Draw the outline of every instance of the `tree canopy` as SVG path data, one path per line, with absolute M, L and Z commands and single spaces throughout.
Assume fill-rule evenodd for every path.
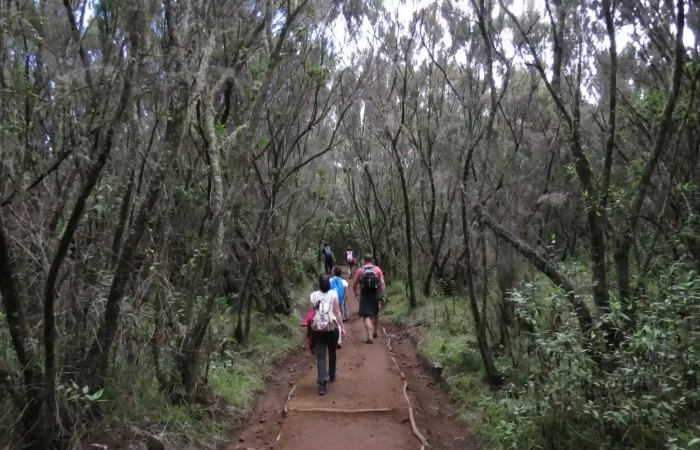
M 700 74 L 698 2 L 541 0 L 520 5 L 502 0 L 427 1 L 417 4 L 351 0 L 166 0 L 158 3 L 133 0 L 47 0 L 31 2 L 0 2 L 0 344 L 0 415 L 19 419 L 0 424 L 0 445 L 65 449 L 84 427 L 128 408 L 117 399 L 136 396 L 139 386 L 152 382 L 169 405 L 206 404 L 212 364 L 236 362 L 229 349 L 250 347 L 258 324 L 276 324 L 296 314 L 295 288 L 318 271 L 321 244 L 373 255 L 390 280 L 404 279 L 410 308 L 451 296 L 467 306 L 485 383 L 520 406 L 500 421 L 503 448 L 685 448 L 697 442 L 698 368 L 697 307 L 700 300 L 700 115 L 695 111 Z

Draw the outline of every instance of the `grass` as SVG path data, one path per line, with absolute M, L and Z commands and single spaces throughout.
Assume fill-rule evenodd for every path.
M 234 364 L 222 367 L 213 367 L 210 373 L 210 382 L 213 390 L 225 400 L 228 405 L 242 411 L 248 411 L 252 406 L 252 402 L 256 395 L 264 389 L 264 380 L 271 367 L 298 346 L 302 336 L 302 330 L 299 324 L 299 320 L 297 316 L 284 317 L 278 322 L 263 319 L 261 315 L 255 315 L 251 329 L 256 331 L 248 345 L 237 352 L 229 352 L 229 356 Z
M 693 351 L 682 356 L 674 343 L 684 341 L 685 328 L 676 324 L 686 319 L 686 305 L 696 298 L 686 268 L 682 268 L 678 274 L 669 269 L 668 281 L 649 282 L 662 292 L 651 297 L 638 314 L 646 320 L 643 330 L 627 335 L 621 351 L 608 352 L 599 348 L 588 349 L 574 317 L 561 294 L 539 273 L 518 284 L 511 297 L 517 309 L 518 319 L 531 321 L 538 333 L 531 335 L 519 326 L 513 327 L 506 355 L 496 357 L 497 368 L 505 375 L 506 385 L 499 391 L 491 392 L 484 381 L 482 363 L 475 341 L 474 327 L 466 299 L 422 298 L 416 308 L 408 308 L 403 283 L 394 283 L 389 288 L 386 318 L 402 325 L 418 341 L 418 352 L 434 366 L 440 367 L 448 388 L 454 415 L 466 421 L 470 433 L 479 436 L 487 448 L 500 449 L 534 448 L 593 449 L 665 448 L 675 450 L 698 447 L 697 422 L 686 407 L 689 396 L 697 394 L 696 386 L 675 382 L 684 378 L 688 365 L 677 365 L 677 360 L 692 361 Z M 647 349 L 652 347 L 667 359 L 662 363 L 659 358 L 638 356 L 637 348 Z M 566 268 L 584 284 L 585 267 L 571 263 Z M 553 312 L 562 315 L 563 323 L 556 330 L 551 326 Z M 601 354 L 607 362 L 603 371 L 595 360 Z
M 157 382 L 153 380 L 149 382 L 145 382 L 139 386 L 135 407 L 131 413 L 134 422 L 154 422 L 162 425 L 170 434 L 181 434 L 188 437 L 197 436 L 210 436 L 214 437 L 223 435 L 228 427 L 223 421 L 219 420 L 203 407 L 196 405 L 172 405 L 158 390 Z
M 453 414 L 468 424 L 470 432 L 483 435 L 487 432 L 487 428 L 492 412 L 488 410 L 490 395 L 487 387 L 483 382 L 483 367 L 475 339 L 474 327 L 467 300 L 462 298 L 433 297 L 429 299 L 419 298 L 418 306 L 414 309 L 409 308 L 403 281 L 394 281 L 387 288 L 388 303 L 383 317 L 404 327 L 417 342 L 418 352 L 429 364 L 442 369 L 442 376 L 448 387 Z
M 208 441 L 222 439 L 230 431 L 235 420 L 247 417 L 253 406 L 256 395 L 264 391 L 266 378 L 276 364 L 298 347 L 303 337 L 303 329 L 299 325 L 299 317 L 295 314 L 275 320 L 256 313 L 252 319 L 250 341 L 244 346 L 229 346 L 222 357 L 217 355 L 212 360 L 209 372 L 209 386 L 217 401 L 212 405 L 174 405 L 159 392 L 156 380 L 151 378 L 140 384 L 130 416 L 135 421 L 144 421 L 157 423 L 171 433 L 186 436 L 187 442 L 193 437 L 201 437 Z M 300 289 L 295 294 L 295 298 L 299 300 L 298 306 L 307 295 L 305 290 Z

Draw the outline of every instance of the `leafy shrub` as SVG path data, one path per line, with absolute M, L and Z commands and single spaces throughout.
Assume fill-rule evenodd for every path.
M 440 369 L 448 385 L 456 414 L 468 422 L 471 430 L 482 435 L 492 449 L 640 449 L 661 448 L 676 450 L 700 448 L 700 423 L 695 412 L 700 404 L 698 377 L 700 364 L 700 279 L 680 263 L 665 265 L 665 271 L 647 283 L 645 291 L 636 298 L 635 330 L 626 334 L 617 350 L 609 350 L 599 330 L 603 322 L 622 324 L 627 317 L 619 302 L 614 301 L 608 316 L 598 317 L 592 339 L 584 339 L 561 294 L 539 276 L 519 286 L 511 295 L 519 322 L 531 324 L 533 332 L 521 330 L 512 334 L 511 347 L 496 361 L 509 382 L 503 390 L 492 393 L 484 385 L 482 363 L 474 341 L 473 326 L 465 299 L 429 298 L 412 311 L 408 307 L 402 283 L 394 282 L 387 288 L 392 300 L 388 306 L 387 316 L 412 328 L 419 324 L 419 352 Z M 572 263 L 566 268 L 571 274 L 587 268 Z M 552 327 L 553 314 L 562 314 L 560 326 Z
M 695 411 L 700 402 L 697 371 L 700 365 L 698 326 L 698 309 L 700 305 L 700 279 L 673 265 L 661 278 L 661 283 L 650 284 L 647 294 L 638 298 L 636 331 L 626 334 L 619 348 L 613 351 L 606 351 L 601 336 L 596 336 L 592 349 L 573 326 L 561 332 L 538 332 L 535 336 L 537 352 L 528 368 L 527 381 L 520 386 L 512 384 L 498 404 L 505 416 L 488 432 L 496 448 L 555 448 L 560 449 L 665 448 L 681 449 L 697 445 L 698 423 Z M 599 318 L 596 326 L 601 327 L 602 321 L 618 322 L 623 314 L 619 304 L 614 304 L 608 316 Z M 521 301 L 528 302 L 520 292 Z
M 307 250 L 302 253 L 298 258 L 294 258 L 290 263 L 291 274 L 291 278 L 294 284 L 298 285 L 307 281 L 311 278 L 315 278 L 316 274 L 319 273 L 319 249 L 308 248 Z

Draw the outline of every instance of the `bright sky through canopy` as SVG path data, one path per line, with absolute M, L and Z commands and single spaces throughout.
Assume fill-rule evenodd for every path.
M 375 34 L 375 30 L 368 20 L 364 19 L 361 27 L 350 37 L 344 17 L 340 16 L 335 21 L 330 29 L 330 33 L 342 52 L 341 67 L 350 64 L 353 57 L 360 51 L 366 50 L 372 46 L 376 49 L 380 46 L 380 40 Z M 435 0 L 386 0 L 383 5 L 403 27 L 405 32 L 415 13 L 431 5 Z M 630 24 L 618 29 L 616 37 L 619 51 L 633 41 L 633 28 Z M 512 57 L 515 50 L 512 44 L 513 34 L 511 30 L 507 29 L 501 32 L 503 51 L 506 57 Z M 438 14 L 437 19 L 443 30 L 442 43 L 448 48 L 451 44 L 451 39 L 445 19 Z M 542 17 L 546 17 L 546 8 L 544 0 L 531 0 L 531 8 Z M 683 40 L 686 46 L 693 49 L 695 43 L 695 36 L 687 26 L 684 30 Z M 514 2 L 510 7 L 511 11 L 518 17 L 522 15 L 525 7 L 524 2 Z M 515 59 L 515 64 L 524 64 L 529 58 L 529 53 L 524 47 Z M 589 90 L 583 94 L 588 102 L 596 102 L 599 93 Z M 416 57 L 419 62 L 429 58 L 427 51 L 421 48 L 417 53 Z M 540 56 L 547 67 L 551 62 L 551 49 Z M 605 39 L 597 41 L 595 45 L 600 50 L 608 49 L 609 43 Z M 466 63 L 465 53 L 461 51 L 455 54 L 455 59 L 462 64 Z M 470 3 L 461 1 L 453 4 L 456 8 L 464 10 Z M 588 71 L 592 76 L 597 69 L 593 61 L 589 61 Z M 494 18 L 498 13 L 498 8 L 494 8 L 493 14 Z M 500 77 L 495 72 L 496 81 L 500 84 Z M 673 32 L 675 27 L 672 23 L 669 28 Z M 596 16 L 591 19 L 597 20 Z

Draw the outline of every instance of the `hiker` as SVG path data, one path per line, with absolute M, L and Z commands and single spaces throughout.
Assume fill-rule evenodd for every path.
M 326 274 L 330 274 L 334 264 L 333 253 L 329 245 L 327 242 L 322 250 L 322 255 L 324 260 L 325 272 Z
M 346 250 L 346 261 L 350 268 L 350 277 L 348 278 L 352 279 L 354 267 L 356 264 L 356 260 L 354 257 L 352 248 L 349 245 Z
M 310 326 L 317 364 L 317 379 L 319 395 L 326 395 L 328 381 L 335 382 L 337 371 L 336 349 L 339 338 L 345 334 L 342 323 L 336 319 L 341 316 L 338 293 L 331 289 L 331 280 L 329 274 L 322 274 L 319 278 L 319 290 L 313 292 L 310 296 L 310 300 L 314 314 Z M 328 358 L 328 368 L 325 362 Z
M 359 315 L 363 319 L 367 336 L 366 343 L 372 344 L 374 339 L 378 337 L 378 329 L 379 325 L 378 320 L 381 299 L 385 290 L 385 282 L 383 274 L 380 268 L 372 264 L 372 256 L 368 254 L 363 257 L 364 265 L 357 270 L 353 285 L 353 290 L 357 299 L 359 289 Z
M 342 317 L 344 323 L 348 322 L 349 316 L 347 306 L 347 289 L 349 285 L 347 281 L 342 277 L 342 269 L 338 266 L 333 267 L 333 276 L 331 279 L 331 289 L 335 290 L 338 294 L 339 298 L 340 309 Z M 339 340 L 339 346 L 341 343 Z

